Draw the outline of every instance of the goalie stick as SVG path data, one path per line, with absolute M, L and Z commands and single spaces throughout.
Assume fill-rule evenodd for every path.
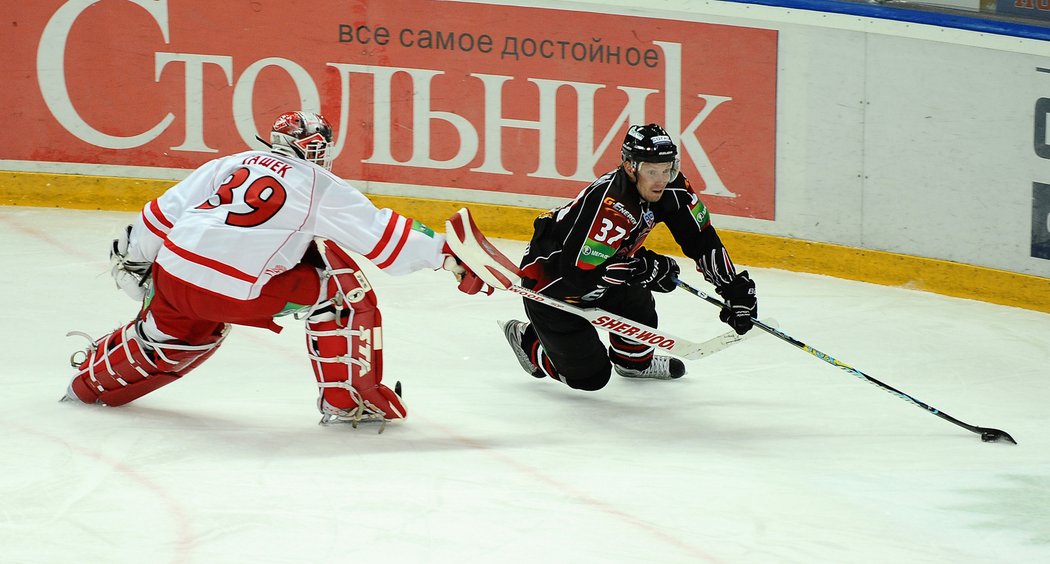
M 592 325 L 629 339 L 647 344 L 673 355 L 689 360 L 702 358 L 755 335 L 751 334 L 739 335 L 731 331 L 699 343 L 685 339 L 616 315 L 598 308 L 582 308 L 523 287 L 512 281 L 522 276 L 520 269 L 492 244 L 487 239 L 477 226 L 467 208 L 462 208 L 446 222 L 446 236 L 449 246 L 459 259 L 468 266 L 483 281 L 494 288 L 512 292 L 526 298 L 587 319 Z M 776 325 L 775 321 L 767 320 L 771 325 Z
M 998 442 L 1002 441 L 1017 444 L 1016 440 L 1008 433 L 999 429 L 974 426 L 959 420 L 903 392 L 876 379 L 853 367 L 840 361 L 829 355 L 809 346 L 802 342 L 754 318 L 754 325 L 766 332 L 838 368 L 928 412 L 965 429 L 979 435 L 984 442 Z M 691 286 L 685 282 L 677 280 L 676 285 L 713 305 L 720 307 L 726 307 L 723 302 Z

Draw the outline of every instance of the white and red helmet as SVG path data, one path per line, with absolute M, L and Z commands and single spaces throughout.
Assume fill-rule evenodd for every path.
M 270 135 L 270 146 L 272 151 L 288 156 L 299 158 L 319 165 L 327 170 L 331 170 L 333 156 L 330 152 L 332 140 L 332 127 L 322 115 L 306 111 L 294 111 L 281 114 L 274 122 Z

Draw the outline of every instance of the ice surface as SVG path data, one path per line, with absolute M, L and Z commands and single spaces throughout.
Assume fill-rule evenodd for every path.
M 384 318 L 385 382 L 402 381 L 410 417 L 377 435 L 374 428 L 320 427 L 300 322 L 284 319 L 282 335 L 237 326 L 214 358 L 182 380 L 120 409 L 58 402 L 70 378 L 69 355 L 86 343 L 65 333 L 75 329 L 97 336 L 131 319 L 137 306 L 112 286 L 106 247 L 132 214 L 0 207 L 3 355 L 0 402 L 0 561 L 14 563 L 413 562 L 1050 563 L 1050 318 L 1047 314 L 819 276 L 753 268 L 763 316 L 776 317 L 783 331 L 967 423 L 1005 429 L 1021 444 L 992 444 L 765 334 L 688 366 L 688 376 L 671 382 L 615 379 L 600 392 L 586 393 L 523 374 L 494 321 L 523 316 L 520 299 L 505 293 L 488 297 L 460 295 L 447 272 L 424 272 L 396 278 L 369 268 Z M 716 309 L 682 290 L 658 297 L 662 328 L 699 341 L 723 332 Z M 511 257 L 521 256 L 522 242 L 495 241 Z M 700 275 L 685 267 L 685 279 L 708 291 Z

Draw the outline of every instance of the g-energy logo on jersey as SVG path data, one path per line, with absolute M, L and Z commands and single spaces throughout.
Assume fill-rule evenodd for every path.
M 577 268 L 591 269 L 607 261 L 617 250 L 613 247 L 603 244 L 592 239 L 588 238 L 585 242 L 577 259 Z
M 617 201 L 611 197 L 605 197 L 604 204 L 611 209 L 619 213 L 629 220 L 633 224 L 631 225 L 637 224 L 637 220 L 633 214 L 628 211 L 622 202 Z

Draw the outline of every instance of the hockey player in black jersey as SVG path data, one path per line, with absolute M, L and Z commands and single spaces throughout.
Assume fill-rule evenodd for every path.
M 650 124 L 630 126 L 623 142 L 621 166 L 597 179 L 568 204 L 540 215 L 534 222 L 534 233 L 522 262 L 523 286 L 582 307 L 596 307 L 656 328 L 658 317 L 652 292 L 672 292 L 679 269 L 675 260 L 642 247 L 645 240 L 657 223 L 665 223 L 685 256 L 694 260 L 697 268 L 727 302 L 719 317 L 741 335 L 752 329 L 752 317 L 757 316 L 755 284 L 744 270 L 738 274 L 710 219 L 710 214 L 679 170 L 678 149 L 662 126 Z M 680 359 L 654 354 L 653 347 L 612 334 L 607 350 L 594 327 L 585 319 L 534 301 L 523 301 L 529 322 L 513 320 L 503 324 L 504 332 L 523 369 L 538 378 L 551 377 L 579 390 L 599 390 L 610 381 L 612 367 L 623 377 L 673 379 L 685 374 L 685 366 Z

